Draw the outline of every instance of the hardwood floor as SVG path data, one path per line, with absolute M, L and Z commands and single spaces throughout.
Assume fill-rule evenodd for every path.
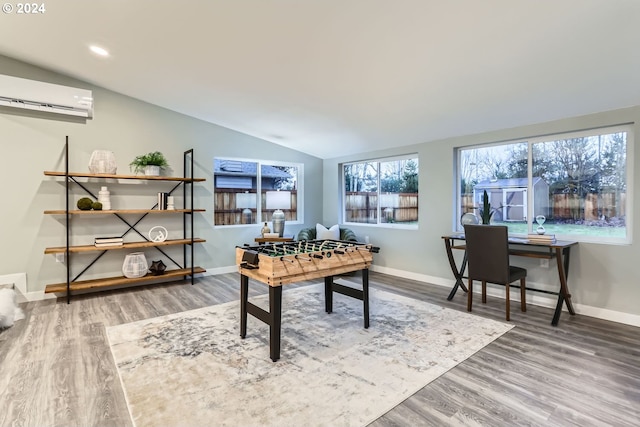
M 529 305 L 525 314 L 513 306 L 511 320 L 516 327 L 409 398 L 373 423 L 371 427 L 468 425 L 476 426 L 640 426 L 640 328 L 563 313 L 558 328 L 550 325 L 552 310 Z M 239 279 L 237 273 L 200 278 L 194 286 L 177 283 L 106 292 L 75 297 L 69 306 L 63 299 L 34 302 L 22 305 L 27 317 L 0 333 L 0 426 L 132 426 L 119 379 L 106 338 L 104 327 L 239 299 Z M 450 289 L 372 272 L 370 276 L 371 286 L 461 311 L 466 311 L 466 299 L 461 291 L 451 302 L 445 300 Z M 486 305 L 476 302 L 473 314 L 504 321 L 504 300 L 489 296 Z M 267 292 L 266 286 L 251 282 L 251 296 Z

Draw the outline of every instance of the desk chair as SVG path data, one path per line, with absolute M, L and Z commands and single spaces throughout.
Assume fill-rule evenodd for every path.
M 506 226 L 482 225 L 474 225 L 464 224 L 466 247 L 466 251 L 468 262 L 468 294 L 467 311 L 472 312 L 473 281 L 478 280 L 482 282 L 482 302 L 486 304 L 486 282 L 504 285 L 506 289 L 506 320 L 510 321 L 510 298 L 509 294 L 510 284 L 520 279 L 521 305 L 522 312 L 526 312 L 526 291 L 525 282 L 527 273 L 526 269 L 509 265 L 508 231 Z

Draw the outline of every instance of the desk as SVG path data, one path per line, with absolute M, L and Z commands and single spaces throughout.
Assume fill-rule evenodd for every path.
M 574 241 L 563 241 L 559 240 L 549 243 L 530 242 L 525 238 L 509 237 L 510 255 L 546 259 L 555 259 L 559 276 L 560 288 L 558 292 L 548 291 L 527 287 L 528 290 L 556 295 L 558 299 L 551 325 L 557 326 L 564 303 L 570 314 L 575 315 L 567 282 L 571 247 L 578 244 Z M 459 287 L 465 292 L 469 292 L 463 282 L 467 261 L 466 248 L 464 244 L 465 237 L 462 232 L 441 237 L 444 241 L 449 262 L 456 281 L 447 299 L 451 301 Z M 456 264 L 453 255 L 452 249 L 466 250 L 460 268 Z
M 255 237 L 254 241 L 259 244 L 267 243 L 280 242 L 290 242 L 294 241 L 294 238 L 290 236 L 289 237 L 285 236 L 283 237 Z

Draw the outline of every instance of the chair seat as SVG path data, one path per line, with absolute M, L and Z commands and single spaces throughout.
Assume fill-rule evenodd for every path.
M 516 281 L 526 277 L 527 275 L 527 270 L 523 268 L 515 266 L 510 266 L 509 268 L 509 272 L 510 282 Z

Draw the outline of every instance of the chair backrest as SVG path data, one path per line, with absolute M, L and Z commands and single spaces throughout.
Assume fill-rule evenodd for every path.
M 464 225 L 468 266 L 468 277 L 474 280 L 482 280 L 493 283 L 499 283 L 504 284 L 509 283 L 509 261 L 508 230 L 506 226 L 492 225 L 473 225 L 468 224 Z

